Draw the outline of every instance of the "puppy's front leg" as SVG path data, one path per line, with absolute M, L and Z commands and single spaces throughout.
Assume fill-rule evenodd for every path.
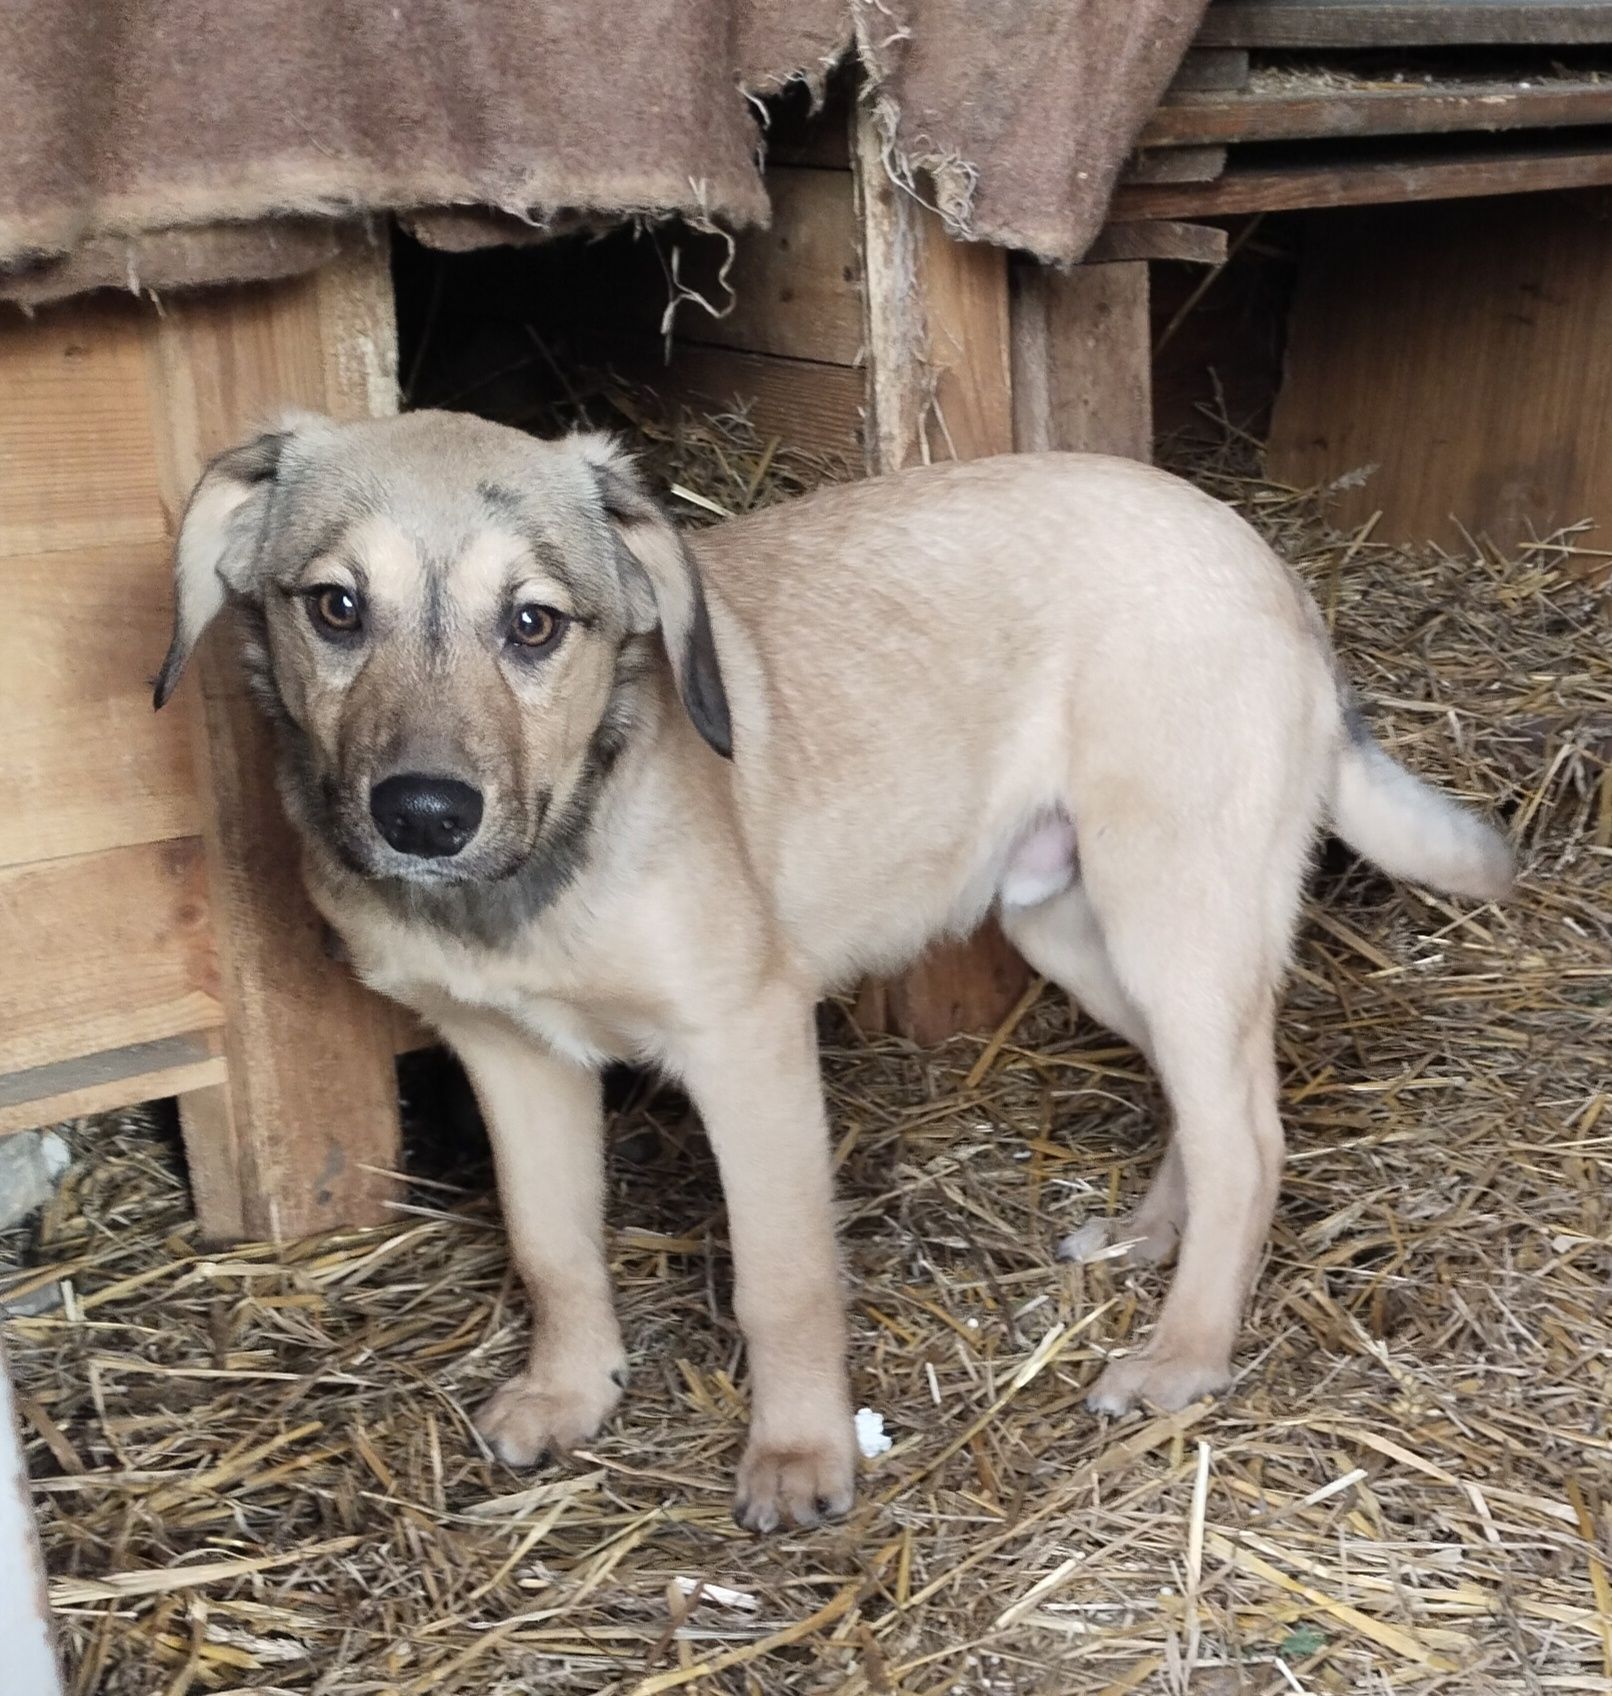
M 625 1356 L 613 1306 L 603 1242 L 603 1118 L 599 1075 L 561 1059 L 508 1028 L 491 1022 L 468 1022 L 443 1032 L 465 1065 L 480 1103 L 494 1151 L 501 1202 L 514 1261 L 529 1295 L 533 1327 L 527 1371 L 500 1388 L 477 1414 L 476 1425 L 500 1458 L 513 1465 L 531 1465 L 549 1451 L 564 1451 L 591 1438 L 618 1402 L 625 1379 Z
M 720 1164 L 735 1266 L 735 1309 L 747 1342 L 752 1390 L 752 1424 L 738 1479 L 735 1517 L 750 1530 L 767 1531 L 787 1521 L 804 1527 L 849 1509 L 854 1487 L 855 1447 L 846 1370 L 843 1292 L 834 1238 L 830 1146 L 818 1066 L 812 1001 L 793 988 L 770 988 L 721 1029 L 702 1032 L 680 1056 L 688 1085 Z

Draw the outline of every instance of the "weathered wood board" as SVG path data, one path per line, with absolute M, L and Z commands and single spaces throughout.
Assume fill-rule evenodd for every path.
M 284 1234 L 384 1218 L 398 1142 L 393 1015 L 324 957 L 297 874 L 297 851 L 276 799 L 264 733 L 245 699 L 224 628 L 208 641 L 182 691 L 161 715 L 152 712 L 149 689 L 171 627 L 171 547 L 180 512 L 205 459 L 292 403 L 354 416 L 395 405 L 390 279 L 385 248 L 356 239 L 334 267 L 295 281 L 147 301 L 98 297 L 0 323 L 0 571 L 9 613 L 0 627 L 0 778 L 12 800 L 0 838 L 0 1131 L 179 1092 L 202 1225 L 209 1235 Z
M 1318 86 L 1312 91 L 1262 88 L 1234 94 L 1185 96 L 1165 103 L 1149 118 L 1138 143 L 1145 149 L 1170 149 L 1243 142 L 1591 126 L 1612 124 L 1612 82 L 1563 78 L 1542 82 L 1385 87 Z
M 1311 48 L 1542 44 L 1590 44 L 1612 42 L 1612 0 L 1218 0 L 1209 8 L 1196 40 L 1197 46 Z
M 1222 176 L 1209 184 L 1121 185 L 1112 201 L 1111 216 L 1115 221 L 1216 217 L 1243 213 L 1460 199 L 1612 184 L 1612 147 L 1550 146 L 1461 151 L 1442 156 L 1419 154 L 1403 158 L 1366 158 L 1348 155 L 1279 165 L 1239 166 L 1235 157 Z
M 1347 479 L 1334 496 L 1339 523 L 1354 526 L 1379 513 L 1374 539 L 1464 546 L 1462 529 L 1508 548 L 1585 517 L 1612 523 L 1612 314 L 1612 229 L 1606 195 L 1514 199 L 1332 214 L 1312 220 L 1290 323 L 1286 376 L 1273 415 L 1268 458 L 1273 476 L 1301 487 Z M 1393 254 L 1392 287 L 1383 287 L 1383 254 Z

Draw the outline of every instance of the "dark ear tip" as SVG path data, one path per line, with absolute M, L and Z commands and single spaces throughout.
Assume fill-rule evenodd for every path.
M 177 685 L 183 669 L 184 655 L 180 649 L 177 635 L 153 684 L 152 697 L 153 709 L 161 711 L 171 697 Z
M 702 739 L 723 759 L 731 761 L 734 757 L 734 742 L 730 712 L 719 674 L 714 672 L 714 650 L 712 650 L 710 671 L 692 663 L 684 698 L 685 709 Z

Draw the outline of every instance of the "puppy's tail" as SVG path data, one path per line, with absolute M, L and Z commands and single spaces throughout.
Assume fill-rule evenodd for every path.
M 1351 693 L 1345 688 L 1341 709 L 1339 748 L 1329 803 L 1336 832 L 1349 846 L 1393 877 L 1423 884 L 1446 893 L 1488 901 L 1504 898 L 1513 888 L 1515 869 L 1511 848 L 1498 831 L 1464 807 L 1421 781 L 1390 757 L 1373 738 Z

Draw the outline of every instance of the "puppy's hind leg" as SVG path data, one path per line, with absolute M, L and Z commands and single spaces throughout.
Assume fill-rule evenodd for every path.
M 1240 902 L 1225 878 L 1226 862 L 1210 851 L 1199 864 L 1170 866 L 1141 852 L 1095 894 L 1117 975 L 1144 1014 L 1158 1070 L 1172 1106 L 1187 1208 L 1179 1266 L 1152 1339 L 1135 1354 L 1110 1364 L 1088 1400 L 1095 1411 L 1119 1412 L 1144 1400 L 1170 1410 L 1228 1386 L 1232 1351 L 1276 1201 L 1284 1140 L 1277 1112 L 1273 1033 L 1277 965 L 1264 940 L 1257 902 Z
M 1151 1042 L 1143 1014 L 1117 978 L 1095 913 L 1083 888 L 1077 882 L 1059 894 L 1030 907 L 1002 906 L 1002 921 L 1006 934 L 1035 970 L 1064 989 L 1086 1014 L 1136 1047 L 1151 1062 Z M 1090 1219 L 1059 1242 L 1059 1258 L 1080 1261 L 1103 1257 L 1115 1244 L 1129 1244 L 1121 1258 L 1131 1264 L 1160 1264 L 1174 1255 L 1185 1222 L 1186 1188 L 1177 1142 L 1170 1136 L 1155 1178 L 1141 1204 L 1127 1216 Z

